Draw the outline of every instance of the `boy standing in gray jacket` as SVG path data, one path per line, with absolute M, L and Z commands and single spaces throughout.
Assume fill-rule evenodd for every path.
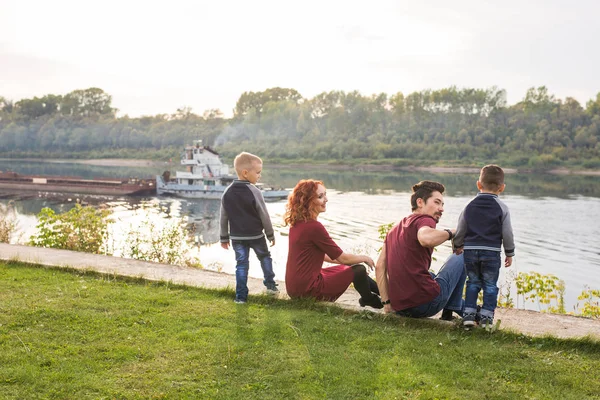
M 252 248 L 260 261 L 264 276 L 263 282 L 267 289 L 267 293 L 272 294 L 278 293 L 278 289 L 274 279 L 272 260 L 265 238 L 265 233 L 272 247 L 275 243 L 274 232 L 262 193 L 255 185 L 260 178 L 262 170 L 262 160 L 257 156 L 243 151 L 235 157 L 234 166 L 238 177 L 224 192 L 221 199 L 220 218 L 220 241 L 223 248 L 228 250 L 230 239 L 236 258 L 236 292 L 235 303 L 242 304 L 247 302 L 248 292 L 247 284 L 249 265 L 249 253 Z
M 473 327 L 479 319 L 479 326 L 486 328 L 493 325 L 494 313 L 497 305 L 498 289 L 497 284 L 501 262 L 501 247 L 504 246 L 505 256 L 505 267 L 511 267 L 515 249 L 509 209 L 497 196 L 505 190 L 504 171 L 498 165 L 487 165 L 481 169 L 477 186 L 480 192 L 465 208 L 459 217 L 458 225 L 453 244 L 456 253 L 460 254 L 464 250 L 464 259 L 468 277 L 466 287 L 465 306 L 463 318 L 463 326 L 467 328 Z M 483 288 L 483 304 L 479 313 L 477 309 L 477 300 L 479 293 Z

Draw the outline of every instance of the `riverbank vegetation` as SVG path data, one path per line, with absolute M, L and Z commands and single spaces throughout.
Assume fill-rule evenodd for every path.
M 452 325 L 430 320 L 417 320 L 344 310 L 334 305 L 304 301 L 281 300 L 265 296 L 251 296 L 248 305 L 235 305 L 232 291 L 214 291 L 154 282 L 1 262 L 0 267 L 0 381 L 0 397 L 7 399 L 38 398 L 190 398 L 235 399 L 327 398 L 344 399 L 369 398 L 517 398 L 572 399 L 595 398 L 600 391 L 600 347 L 597 341 L 589 339 L 534 338 L 503 330 L 491 334 L 482 330 L 467 332 Z
M 173 218 L 161 221 L 161 224 L 142 219 L 130 224 L 124 232 L 114 233 L 115 224 L 110 210 L 77 204 L 67 212 L 55 213 L 51 208 L 43 208 L 37 216 L 36 233 L 32 235 L 27 244 L 33 246 L 60 249 L 97 254 L 111 255 L 139 260 L 186 266 L 201 267 L 199 259 L 189 254 L 194 232 L 184 218 Z M 16 224 L 11 223 L 10 215 L 0 216 L 0 242 L 10 242 L 10 240 L 2 241 L 3 237 L 10 238 L 16 229 Z M 120 236 L 125 238 L 121 241 L 117 240 Z
M 135 118 L 120 116 L 112 104 L 112 97 L 99 88 L 77 90 L 65 95 L 48 94 L 40 98 L 11 100 L 0 97 L 0 156 L 20 157 L 125 158 L 169 159 L 177 158 L 183 146 L 199 138 L 219 151 L 229 160 L 242 150 L 258 153 L 270 162 L 290 163 L 299 162 L 373 163 L 397 166 L 414 165 L 441 165 L 480 166 L 485 163 L 496 162 L 508 167 L 542 170 L 561 167 L 598 169 L 600 165 L 600 94 L 583 105 L 573 98 L 558 99 L 545 86 L 529 89 L 521 101 L 507 106 L 505 90 L 494 88 L 485 89 L 453 87 L 409 93 L 363 95 L 358 92 L 330 91 L 306 99 L 294 89 L 273 88 L 260 92 L 245 92 L 239 98 L 232 117 L 226 119 L 220 110 L 207 110 L 199 116 L 186 106 L 173 113 Z

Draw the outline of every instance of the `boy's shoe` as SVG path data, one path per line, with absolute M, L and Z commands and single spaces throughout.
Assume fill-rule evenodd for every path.
M 275 283 L 271 284 L 266 285 L 267 289 L 266 290 L 267 294 L 271 295 L 275 295 L 280 293 L 280 292 L 277 286 L 279 286 Z
M 372 294 L 370 298 L 366 300 L 362 297 L 359 299 L 359 303 L 361 307 L 369 306 L 376 309 L 380 309 L 384 307 L 383 303 L 382 303 L 380 298 L 377 294 L 373 293 Z
M 493 317 L 483 316 L 481 316 L 481 318 L 479 322 L 480 327 L 484 328 L 485 329 L 491 329 L 493 326 Z
M 246 304 L 247 302 L 247 300 L 243 299 L 237 299 L 237 297 L 234 301 L 235 304 Z
M 463 327 L 467 328 L 471 328 L 475 326 L 476 324 L 476 314 L 474 313 L 466 313 L 463 315 L 463 319 L 462 323 Z

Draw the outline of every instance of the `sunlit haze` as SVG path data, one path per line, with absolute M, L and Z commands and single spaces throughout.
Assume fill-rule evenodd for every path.
M 234 1 L 138 1 L 0 0 L 0 95 L 13 101 L 48 94 L 65 94 L 76 89 L 99 87 L 111 95 L 120 115 L 140 116 L 175 112 L 178 107 L 189 106 L 196 114 L 215 107 L 230 116 L 237 100 L 244 91 L 261 91 L 275 86 L 293 88 L 308 98 L 330 90 L 358 91 L 366 95 L 383 92 L 390 94 L 442 88 L 450 86 L 484 88 L 495 86 L 506 90 L 509 105 L 520 101 L 528 88 L 545 85 L 558 98 L 573 97 L 584 105 L 600 91 L 600 56 L 595 43 L 600 35 L 600 3 L 589 1 L 470 1 L 452 2 L 437 0 L 425 2 L 391 1 Z

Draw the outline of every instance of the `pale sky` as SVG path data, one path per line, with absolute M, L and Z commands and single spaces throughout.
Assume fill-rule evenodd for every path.
M 277 86 L 297 89 L 306 99 L 330 90 L 358 91 L 365 95 L 384 92 L 390 95 L 452 86 L 479 88 L 498 87 L 507 90 L 509 105 L 522 100 L 528 88 L 545 85 L 557 98 L 574 97 L 583 105 L 600 91 L 600 52 L 597 47 L 600 36 L 600 2 L 583 0 L 427 1 L 345 1 L 181 0 L 160 1 L 106 0 L 100 1 L 70 0 L 0 0 L 0 95 L 13 101 L 48 94 L 66 94 L 72 90 L 99 87 L 114 97 L 112 106 L 133 117 L 175 112 L 178 107 L 189 106 L 198 115 L 211 108 L 219 108 L 229 117 L 243 91 L 260 91 Z

